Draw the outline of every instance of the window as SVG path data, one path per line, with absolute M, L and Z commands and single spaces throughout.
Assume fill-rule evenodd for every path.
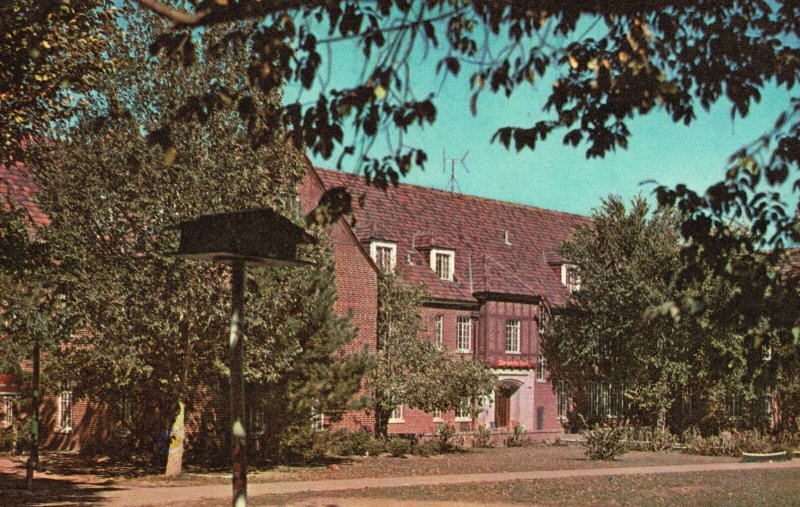
M 505 353 L 520 353 L 520 320 L 507 320 L 505 328 Z
M 581 284 L 579 275 L 577 269 L 576 265 L 566 264 L 561 265 L 561 280 L 562 284 L 567 286 L 571 292 L 579 290 Z
M 742 413 L 743 397 L 741 393 L 728 393 L 725 398 L 725 415 L 730 418 L 738 418 L 742 417 Z
M 325 417 L 324 412 L 314 412 L 312 415 L 312 429 L 315 431 L 323 431 L 325 428 Z
M 556 384 L 557 406 L 557 414 L 559 418 L 565 418 L 567 415 L 567 401 L 568 401 L 566 393 L 565 385 L 564 381 L 558 381 Z
M 434 344 L 441 349 L 443 341 L 443 316 L 439 315 L 435 317 L 434 326 Z
M 3 400 L 4 424 L 7 427 L 13 425 L 14 417 L 14 409 L 13 398 L 10 396 L 6 396 Z
M 266 410 L 263 400 L 260 396 L 253 396 L 248 398 L 248 402 L 245 408 L 245 419 L 247 432 L 252 435 L 260 435 L 264 433 L 265 429 L 265 422 L 266 418 L 265 414 Z
M 469 398 L 462 398 L 455 412 L 456 420 L 471 420 L 471 404 Z
M 538 355 L 537 370 L 536 377 L 538 382 L 544 382 L 545 380 L 546 359 L 544 357 L 540 352 Z
M 58 419 L 59 423 L 58 428 L 61 431 L 70 431 L 72 428 L 73 395 L 71 388 L 66 388 L 60 392 L 59 399 L 59 404 Z
M 395 423 L 404 422 L 403 417 L 403 406 L 402 404 L 395 407 L 390 415 L 389 423 Z
M 442 413 L 440 409 L 434 409 L 433 414 L 433 418 L 435 421 L 439 421 L 442 420 Z
M 588 396 L 589 406 L 589 415 L 603 417 L 602 418 L 623 416 L 626 412 L 625 393 L 625 388 L 623 384 L 616 384 L 604 382 L 589 382 Z
M 440 279 L 445 280 L 452 281 L 454 273 L 454 252 L 449 250 L 433 249 L 431 251 L 431 267 L 437 274 Z
M 370 246 L 370 255 L 378 267 L 385 272 L 393 272 L 396 265 L 396 244 L 389 242 L 383 242 L 373 241 Z
M 764 419 L 771 419 L 772 413 L 772 396 L 768 394 L 764 394 L 762 397 L 762 415 Z
M 457 347 L 459 352 L 470 352 L 471 348 L 471 341 L 472 323 L 470 317 L 458 317 L 457 322 Z

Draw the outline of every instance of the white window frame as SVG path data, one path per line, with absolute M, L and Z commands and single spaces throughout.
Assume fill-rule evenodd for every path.
M 509 354 L 520 354 L 521 346 L 521 321 L 517 319 L 506 320 L 505 331 L 505 352 Z
M 264 406 L 263 399 L 253 397 L 248 399 L 247 407 L 245 407 L 246 417 L 246 426 L 247 432 L 251 435 L 260 435 L 264 434 L 266 426 L 266 407 Z
M 74 403 L 72 388 L 66 387 L 59 392 L 58 411 L 58 426 L 57 431 L 61 433 L 67 433 L 72 431 L 73 427 Z
M 430 266 L 433 271 L 436 272 L 438 277 L 443 280 L 449 281 L 453 281 L 454 277 L 455 251 L 448 249 L 437 249 L 435 248 L 430 250 Z M 449 258 L 448 262 L 447 271 L 444 278 L 439 273 L 437 269 L 437 258 L 440 254 Z
M 472 338 L 472 319 L 469 317 L 457 317 L 457 348 L 458 352 L 466 353 L 471 352 Z M 466 347 L 463 346 L 464 344 L 463 340 L 464 338 L 463 334 L 466 334 Z
M 434 319 L 434 343 L 440 350 L 443 346 L 443 329 L 444 325 L 443 323 L 444 319 L 444 315 L 437 315 Z
M 378 248 L 386 248 L 390 249 L 390 272 L 394 272 L 396 266 L 397 250 L 397 243 L 381 241 L 372 241 L 370 244 L 370 256 L 378 267 L 381 268 L 378 258 Z
M 539 353 L 538 356 L 536 375 L 537 382 L 541 383 L 545 382 L 546 359 L 543 354 Z
M 324 412 L 317 412 L 315 411 L 312 415 L 312 430 L 317 431 L 323 431 L 325 428 L 325 416 Z
M 581 283 L 580 278 L 577 274 L 577 266 L 573 264 L 561 264 L 561 283 L 566 286 L 567 286 L 570 292 L 574 292 L 580 290 Z M 569 277 L 569 273 L 571 269 L 574 274 L 573 282 L 570 284 Z
M 559 380 L 556 384 L 557 410 L 557 415 L 559 419 L 564 419 L 567 417 L 568 405 L 568 399 L 565 386 L 565 382 L 563 380 Z
M 404 419 L 404 407 L 401 403 L 400 405 L 395 406 L 390 415 L 388 422 L 391 423 L 401 423 L 405 422 Z
M 466 422 L 472 420 L 471 413 L 471 401 L 467 398 L 462 398 L 459 403 L 458 407 L 456 407 L 455 414 L 455 422 Z
M 3 400 L 4 416 L 4 423 L 6 427 L 12 426 L 14 421 L 14 400 L 12 396 L 5 396 Z
M 433 414 L 433 419 L 435 422 L 439 422 L 443 421 L 442 417 L 442 413 L 441 409 L 434 409 Z

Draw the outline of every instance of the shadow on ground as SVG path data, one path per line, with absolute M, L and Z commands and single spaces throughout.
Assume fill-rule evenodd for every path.
M 34 484 L 34 488 L 32 492 L 25 489 L 25 480 L 17 474 L 11 474 L 0 470 L 0 489 L 2 498 L 0 502 L 3 506 L 63 504 L 72 505 L 98 504 L 103 502 L 102 493 L 118 489 L 107 484 L 107 482 L 95 484 L 87 484 L 77 483 L 66 479 L 36 478 Z

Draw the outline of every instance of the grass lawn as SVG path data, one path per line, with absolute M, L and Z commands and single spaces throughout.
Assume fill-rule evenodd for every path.
M 275 495 L 252 498 L 252 505 L 311 505 L 315 506 L 354 505 L 390 505 L 394 502 L 452 502 L 456 504 L 474 503 L 479 504 L 567 505 L 571 506 L 656 505 L 691 506 L 704 505 L 747 506 L 767 505 L 782 506 L 800 506 L 800 470 L 754 470 L 750 471 L 684 473 L 651 475 L 554 479 L 542 480 L 431 486 L 342 491 L 325 493 L 325 498 L 306 494 Z

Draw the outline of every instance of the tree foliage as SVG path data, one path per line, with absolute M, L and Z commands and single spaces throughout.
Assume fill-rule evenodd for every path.
M 54 122 L 68 122 L 75 114 L 74 108 L 87 106 L 84 99 L 114 67 L 106 52 L 112 35 L 118 28 L 115 24 L 111 2 L 104 0 L 72 0 L 32 2 L 27 0 L 7 0 L 0 5 L 0 102 L 0 164 L 24 159 L 21 142 L 50 129 Z
M 127 429 L 136 447 L 146 450 L 169 426 L 180 401 L 187 401 L 187 410 L 211 410 L 203 395 L 225 385 L 230 273 L 221 265 L 191 263 L 169 255 L 177 249 L 177 234 L 169 230 L 180 221 L 210 213 L 269 206 L 291 216 L 296 187 L 305 170 L 301 155 L 286 142 L 255 146 L 248 142 L 247 127 L 235 112 L 227 111 L 199 124 L 172 125 L 167 150 L 162 150 L 163 137 L 145 134 L 212 81 L 223 87 L 241 83 L 242 60 L 214 50 L 227 39 L 225 29 L 210 29 L 202 34 L 202 66 L 187 70 L 145 56 L 158 28 L 148 21 L 131 17 L 129 28 L 112 47 L 119 71 L 95 96 L 95 105 L 83 114 L 67 139 L 30 146 L 27 155 L 39 189 L 39 202 L 52 221 L 42 234 L 57 261 L 53 267 L 59 292 L 72 313 L 79 316 L 78 332 L 64 349 L 63 363 L 76 383 L 76 391 L 107 401 L 121 416 L 131 401 L 141 416 L 130 421 Z M 341 357 L 333 352 L 355 336 L 351 324 L 333 313 L 334 293 L 329 247 L 323 245 L 306 253 L 319 267 L 267 272 L 252 269 L 247 279 L 249 317 L 246 379 L 258 394 L 284 404 L 274 426 L 279 429 L 291 424 L 311 426 L 312 409 L 303 399 L 317 399 L 322 408 L 342 409 L 356 389 L 366 364 L 363 356 Z M 253 91 L 260 108 L 278 99 Z M 214 440 L 213 435 L 195 442 L 196 449 Z M 216 437 L 227 437 L 224 424 Z
M 425 331 L 421 316 L 422 304 L 428 294 L 424 288 L 407 284 L 391 273 L 382 273 L 379 280 L 378 309 L 378 349 L 377 364 L 371 378 L 376 400 L 376 432 L 385 436 L 387 431 L 386 424 L 393 409 L 399 405 L 420 409 L 431 413 L 437 409 L 444 411 L 455 410 L 467 399 L 474 402 L 480 397 L 488 394 L 494 387 L 497 378 L 481 363 L 463 359 L 458 353 L 444 350 L 423 337 Z
M 589 381 L 624 388 L 627 415 L 646 424 L 670 424 L 674 429 L 685 421 L 667 421 L 671 409 L 689 412 L 682 403 L 692 397 L 701 399 L 709 407 L 704 415 L 722 415 L 728 395 L 752 394 L 751 385 L 746 382 L 745 328 L 724 320 L 725 308 L 735 296 L 733 287 L 711 272 L 702 280 L 690 286 L 676 287 L 676 279 L 682 268 L 681 251 L 684 247 L 679 232 L 680 216 L 672 209 L 660 208 L 651 213 L 646 202 L 640 197 L 633 200 L 629 210 L 619 198 L 611 196 L 595 211 L 589 224 L 578 228 L 573 237 L 562 246 L 560 254 L 576 264 L 580 277 L 580 290 L 573 293 L 565 309 L 557 313 L 543 340 L 543 348 L 554 378 L 565 381 L 571 393 L 586 397 Z M 715 306 L 700 307 L 700 296 L 714 302 Z M 693 309 L 682 314 L 678 301 Z

